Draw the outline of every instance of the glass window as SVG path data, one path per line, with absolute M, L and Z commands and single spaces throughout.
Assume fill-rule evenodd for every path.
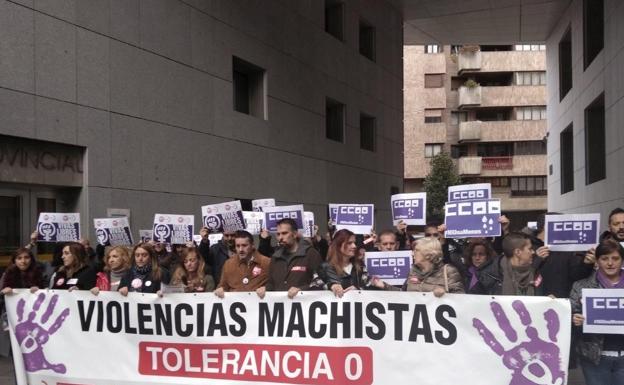
M 425 158 L 430 158 L 440 153 L 442 148 L 442 144 L 425 144 Z
M 545 85 L 546 83 L 546 72 L 540 72 L 540 83 L 541 85 Z
M 541 110 L 541 114 L 540 116 L 541 120 L 546 120 L 547 118 L 547 111 L 546 107 L 542 107 Z
M 531 85 L 539 85 L 540 83 L 540 74 L 537 72 L 532 72 L 531 75 Z
M 524 109 L 523 107 L 524 113 L 524 120 L 530 120 L 532 119 L 531 115 L 531 108 L 529 107 L 525 107 Z

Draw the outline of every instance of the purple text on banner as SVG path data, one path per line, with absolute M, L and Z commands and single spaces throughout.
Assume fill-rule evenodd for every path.
M 354 204 L 352 205 L 339 205 L 336 221 L 336 227 L 338 230 L 343 229 L 347 229 L 357 234 L 369 234 L 374 226 L 374 204 Z
M 583 289 L 583 306 L 585 319 L 584 332 L 595 333 L 618 334 L 624 333 L 624 289 Z
M 448 202 L 464 201 L 468 200 L 472 200 L 491 199 L 491 183 L 480 183 L 478 184 L 473 184 L 450 186 L 448 189 Z
M 297 230 L 303 229 L 303 205 L 295 205 L 291 206 L 285 206 L 265 207 L 264 209 L 266 229 L 274 233 L 277 229 L 277 222 L 283 219 L 289 218 L 294 220 L 297 225 Z
M 585 251 L 597 244 L 599 240 L 600 228 L 600 214 L 564 214 L 562 215 L 547 215 L 545 219 L 545 228 L 546 232 L 545 237 L 546 244 L 554 251 Z
M 485 200 L 454 202 L 447 202 L 445 206 L 445 222 L 446 226 L 445 237 L 450 238 L 481 237 L 488 237 L 499 236 L 501 233 L 501 227 L 499 221 L 501 212 L 500 199 L 489 199 Z
M 422 225 L 426 224 L 426 193 L 408 193 L 404 194 L 396 194 L 391 197 L 391 206 L 393 219 L 393 223 L 395 226 L 401 221 L 408 225 Z

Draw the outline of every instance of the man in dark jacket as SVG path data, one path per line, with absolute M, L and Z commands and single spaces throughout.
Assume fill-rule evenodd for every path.
M 204 272 L 210 271 L 216 283 L 220 282 L 221 274 L 224 263 L 228 260 L 230 256 L 234 254 L 234 240 L 235 232 L 224 232 L 221 240 L 214 245 L 210 245 L 208 238 L 208 229 L 203 227 L 200 233 L 202 240 L 197 248 L 204 259 L 207 267 Z
M 273 254 L 269 270 L 269 276 L 266 286 L 258 289 L 256 291 L 260 298 L 264 297 L 266 291 L 288 291 L 288 297 L 292 299 L 301 290 L 312 289 L 310 285 L 316 277 L 322 261 L 320 254 L 307 240 L 303 240 L 298 237 L 298 230 L 297 225 L 294 220 L 288 218 L 280 220 L 277 224 L 277 229 L 276 234 L 278 241 L 278 247 Z

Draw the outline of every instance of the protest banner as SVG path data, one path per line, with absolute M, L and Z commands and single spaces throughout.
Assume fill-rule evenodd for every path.
M 314 236 L 315 232 L 314 227 L 315 226 L 314 213 L 312 212 L 305 211 L 304 214 L 304 218 L 303 223 L 304 221 L 303 232 L 303 236 L 306 237 L 310 238 Z
M 332 223 L 335 225 L 337 216 L 338 208 L 341 205 L 358 205 L 354 203 L 329 203 L 328 206 L 329 217 Z
M 94 219 L 94 223 L 96 235 L 99 244 L 103 246 L 125 246 L 133 244 L 133 240 L 127 217 L 118 217 L 116 218 L 98 218 Z
M 213 234 L 209 234 L 209 239 L 210 245 L 212 245 L 216 244 L 223 238 L 223 234 L 221 233 L 215 233 Z
M 343 385 L 400 384 L 449 385 L 562 384 L 566 383 L 570 342 L 570 306 L 568 300 L 539 297 L 489 296 L 449 294 L 437 299 L 432 293 L 415 293 L 372 291 L 349 291 L 340 300 L 329 291 L 302 292 L 290 301 L 284 292 L 267 293 L 263 301 L 248 293 L 227 293 L 222 300 L 211 293 L 155 295 L 131 293 L 125 298 L 114 292 L 101 291 L 97 297 L 86 291 L 40 291 L 31 295 L 28 289 L 21 289 L 6 299 L 18 385 L 35 384 L 193 384 L 274 383 Z
M 38 219 L 37 230 L 38 233 L 37 242 L 78 242 L 81 237 L 80 230 L 80 213 L 51 213 L 41 212 Z
M 245 223 L 245 227 L 246 231 L 247 231 L 253 235 L 258 235 L 262 231 L 264 223 L 264 215 L 262 212 L 252 211 L 243 211 L 243 215 Z
M 271 232 L 275 232 L 277 229 L 277 222 L 283 219 L 288 218 L 292 219 L 296 222 L 298 231 L 304 228 L 303 221 L 304 209 L 303 205 L 292 205 L 288 206 L 263 207 L 265 217 L 264 218 L 265 228 Z
M 356 234 L 370 234 L 372 229 L 374 228 L 374 204 L 347 204 L 349 205 L 340 204 L 337 209 L 336 226 L 336 230 L 347 229 Z
M 202 236 L 199 234 L 194 234 L 193 237 L 193 241 L 195 245 L 199 246 L 202 240 Z
M 480 183 L 478 184 L 467 184 L 451 186 L 448 187 L 448 202 L 452 202 L 472 200 L 478 200 L 489 199 L 492 197 L 491 192 L 491 183 Z
M 149 229 L 142 229 L 140 230 L 139 231 L 139 237 L 141 240 L 141 242 L 147 242 L 153 240 L 153 230 Z
M 584 315 L 583 333 L 615 334 L 624 334 L 624 289 L 618 289 L 611 288 L 607 289 L 582 289 L 583 317 Z
M 171 244 L 185 244 L 188 242 L 192 242 L 192 237 L 194 233 L 194 215 L 162 214 L 155 214 L 153 229 L 153 240 L 156 242 Z
M 402 194 L 396 194 L 391 196 L 391 207 L 394 227 L 401 221 L 408 225 L 426 225 L 426 193 L 404 193 Z
M 202 223 L 211 232 L 217 233 L 232 232 L 245 229 L 245 221 L 243 215 L 240 201 L 231 201 L 231 202 L 202 206 Z
M 412 264 L 412 254 L 411 250 L 400 250 L 402 251 L 376 252 L 365 252 L 365 262 L 367 270 L 369 276 L 377 277 L 382 280 L 391 285 L 403 285 L 409 274 L 410 268 Z
M 551 251 L 586 251 L 598 244 L 600 233 L 600 214 L 565 214 L 561 215 L 545 215 L 545 243 Z
M 263 211 L 263 207 L 272 207 L 276 206 L 275 199 L 271 198 L 265 198 L 263 199 L 258 199 L 252 200 L 252 210 L 257 212 L 261 212 Z
M 446 229 L 444 236 L 448 238 L 487 237 L 499 236 L 501 233 L 501 226 L 499 222 L 501 211 L 500 199 L 488 199 L 484 200 L 447 202 L 445 206 L 445 221 Z

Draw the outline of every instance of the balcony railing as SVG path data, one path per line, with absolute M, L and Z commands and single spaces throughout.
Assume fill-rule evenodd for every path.
M 461 157 L 458 161 L 458 173 L 461 175 L 477 175 L 481 173 L 482 163 L 482 157 Z
M 481 138 L 481 129 L 482 121 L 469 121 L 467 122 L 461 122 L 459 125 L 459 142 L 470 141 L 479 141 Z
M 472 106 L 476 106 L 481 105 L 482 99 L 482 86 L 471 87 L 461 86 L 459 89 L 459 107 Z
M 460 74 L 464 71 L 477 71 L 481 69 L 482 63 L 482 54 L 480 50 L 475 52 L 460 52 L 458 56 L 458 70 Z
M 483 157 L 482 160 L 482 166 L 481 166 L 483 170 L 509 170 L 513 169 L 513 156 L 503 156 L 501 157 Z

